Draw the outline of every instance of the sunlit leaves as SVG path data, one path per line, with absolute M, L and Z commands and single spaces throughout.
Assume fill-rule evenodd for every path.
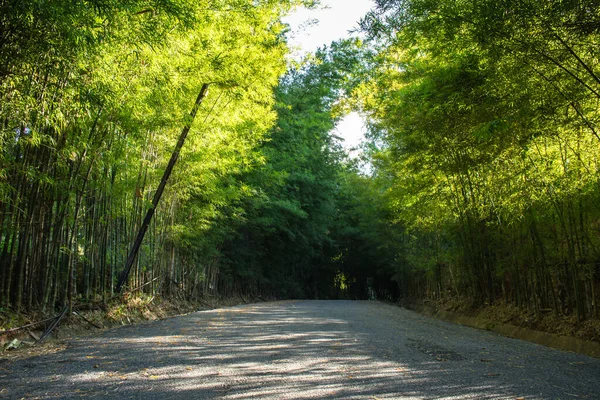
M 570 263 L 597 258 L 597 237 L 593 227 L 597 213 L 590 208 L 592 199 L 597 196 L 598 118 L 597 44 L 599 36 L 588 24 L 598 17 L 585 11 L 590 4 L 578 2 L 541 3 L 512 1 L 480 2 L 409 0 L 388 0 L 377 2 L 378 8 L 362 21 L 376 51 L 374 74 L 355 93 L 370 119 L 371 137 L 375 142 L 373 158 L 374 174 L 389 194 L 388 204 L 393 213 L 390 222 L 400 223 L 409 242 L 407 264 L 399 272 L 425 270 L 424 275 L 404 276 L 409 279 L 425 276 L 431 286 L 434 268 L 445 268 L 451 273 L 454 291 L 471 296 L 483 296 L 491 303 L 498 294 L 499 276 L 519 282 L 521 259 L 528 259 L 545 274 L 548 267 L 556 280 L 567 279 L 568 272 L 550 269 L 549 263 Z M 584 306 L 581 300 L 564 300 L 565 310 L 577 301 L 579 316 L 584 315 L 594 300 L 588 297 Z M 535 294 L 549 302 L 552 284 L 536 282 L 545 292 Z M 561 281 L 569 295 L 579 289 L 580 281 Z M 436 284 L 441 285 L 441 277 L 435 275 Z
M 142 273 L 159 273 L 166 243 L 189 258 L 181 267 L 188 268 L 193 260 L 214 256 L 224 237 L 234 229 L 227 221 L 245 218 L 239 202 L 255 194 L 238 176 L 262 165 L 265 158 L 257 149 L 275 120 L 273 89 L 286 68 L 284 56 L 287 50 L 281 35 L 283 28 L 279 18 L 298 1 L 236 1 L 216 2 L 176 0 L 153 2 L 134 0 L 121 2 L 114 1 L 57 3 L 37 2 L 3 4 L 0 23 L 6 38 L 0 45 L 0 102 L 2 158 L 1 168 L 2 215 L 8 216 L 0 222 L 0 246 L 36 238 L 30 245 L 32 249 L 49 248 L 42 261 L 27 261 L 26 265 L 48 265 L 54 298 L 46 293 L 36 296 L 46 303 L 76 295 L 64 280 L 72 272 L 88 297 L 91 273 L 97 290 L 113 287 L 115 275 L 130 244 L 130 240 L 150 202 L 156 186 L 202 84 L 211 84 L 210 92 L 196 119 L 140 256 L 144 268 L 135 279 L 142 279 Z M 39 235 L 18 228 L 19 218 L 38 219 L 34 215 L 48 215 L 39 225 Z M 30 252 L 11 253 L 3 252 L 3 265 L 23 265 Z M 65 248 L 58 259 L 52 249 Z M 28 272 L 27 279 L 43 279 Z M 203 270 L 196 264 L 195 277 Z

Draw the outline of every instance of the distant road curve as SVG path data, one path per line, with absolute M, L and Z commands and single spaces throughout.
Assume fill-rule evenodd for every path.
M 123 399 L 475 399 L 600 399 L 600 360 L 503 337 L 496 334 L 451 324 L 378 302 L 356 301 L 282 301 L 241 306 L 202 312 L 142 325 L 114 329 L 97 336 L 73 341 L 66 351 L 14 362 L 0 361 L 0 398 L 61 399 L 98 398 Z

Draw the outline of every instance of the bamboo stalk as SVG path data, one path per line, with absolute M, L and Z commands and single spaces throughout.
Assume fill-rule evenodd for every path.
M 164 189 L 173 169 L 195 117 L 203 99 L 207 96 L 209 84 L 204 84 L 201 89 L 192 109 L 189 117 L 181 133 L 177 144 L 173 152 L 170 160 L 164 173 L 158 188 L 154 196 L 151 207 L 149 208 L 132 247 L 126 262 L 126 264 L 120 275 L 116 289 L 116 293 L 120 293 L 124 284 L 126 283 L 128 276 L 137 256 L 139 249 L 155 212 L 157 206 L 162 196 Z

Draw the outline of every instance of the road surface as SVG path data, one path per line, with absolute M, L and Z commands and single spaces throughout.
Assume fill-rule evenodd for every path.
M 95 336 L 75 340 L 62 352 L 12 362 L 0 360 L 0 398 L 27 398 L 192 399 L 517 399 L 600 399 L 600 360 L 503 337 L 493 333 L 460 326 L 429 318 L 410 311 L 377 302 L 329 301 L 285 301 L 241 306 L 201 312 L 147 324 L 114 329 Z

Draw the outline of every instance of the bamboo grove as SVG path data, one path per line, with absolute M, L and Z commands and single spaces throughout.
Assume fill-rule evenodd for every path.
M 0 79 L 0 141 L 0 308 L 19 312 L 40 311 L 44 314 L 85 302 L 109 301 L 118 297 L 118 285 L 129 252 L 151 204 L 182 127 L 194 122 L 129 274 L 126 291 L 190 299 L 206 296 L 339 297 L 353 285 L 343 283 L 335 225 L 342 219 L 337 200 L 341 192 L 340 177 L 353 173 L 331 132 L 340 114 L 334 104 L 358 82 L 347 78 L 360 62 L 355 41 L 342 42 L 313 56 L 286 73 L 289 62 L 282 16 L 300 4 L 311 6 L 313 1 L 187 0 L 133 1 L 1 2 Z M 193 122 L 187 116 L 202 87 L 210 87 Z M 366 290 L 362 280 L 354 284 L 355 298 Z
M 391 217 L 388 222 L 397 230 L 395 267 L 391 269 L 404 296 L 435 299 L 460 297 L 477 306 L 501 301 L 543 314 L 574 315 L 580 319 L 597 318 L 600 292 L 600 185 L 599 165 L 600 15 L 598 2 L 573 0 L 542 1 L 381 0 L 361 24 L 374 43 L 372 78 L 357 91 L 360 105 L 370 117 L 374 174 Z
M 117 281 L 183 126 L 192 122 L 187 116 L 202 87 L 209 87 L 128 277 L 127 290 L 186 299 L 244 294 L 277 298 L 365 298 L 458 299 L 474 306 L 497 303 L 511 304 L 537 313 L 574 316 L 581 320 L 599 317 L 600 283 L 600 113 L 600 5 L 593 0 L 528 1 L 379 0 L 359 24 L 365 39 L 335 42 L 295 65 L 286 57 L 289 51 L 282 16 L 300 4 L 312 6 L 315 1 L 255 0 L 0 1 L 0 307 L 18 311 L 52 311 L 78 302 L 105 301 L 116 295 Z M 362 157 L 351 159 L 343 152 L 334 127 L 349 110 L 361 111 L 369 126 Z
M 49 309 L 78 300 L 110 296 L 131 243 L 186 116 L 203 83 L 212 87 L 187 143 L 130 277 L 130 287 L 148 284 L 149 290 L 169 291 L 178 288 L 189 294 L 210 287 L 204 276 L 212 270 L 194 268 L 196 254 L 203 252 L 203 261 L 215 258 L 214 247 L 222 233 L 210 232 L 211 222 L 222 217 L 222 209 L 244 196 L 248 188 L 231 178 L 260 161 L 255 149 L 274 120 L 272 91 L 286 67 L 284 56 L 287 51 L 280 18 L 293 4 L 283 1 L 73 1 L 58 2 L 9 0 L 0 2 L 0 124 L 0 224 L 1 304 L 17 309 Z M 198 253 L 186 252 L 189 230 L 204 234 L 201 242 L 193 245 Z

